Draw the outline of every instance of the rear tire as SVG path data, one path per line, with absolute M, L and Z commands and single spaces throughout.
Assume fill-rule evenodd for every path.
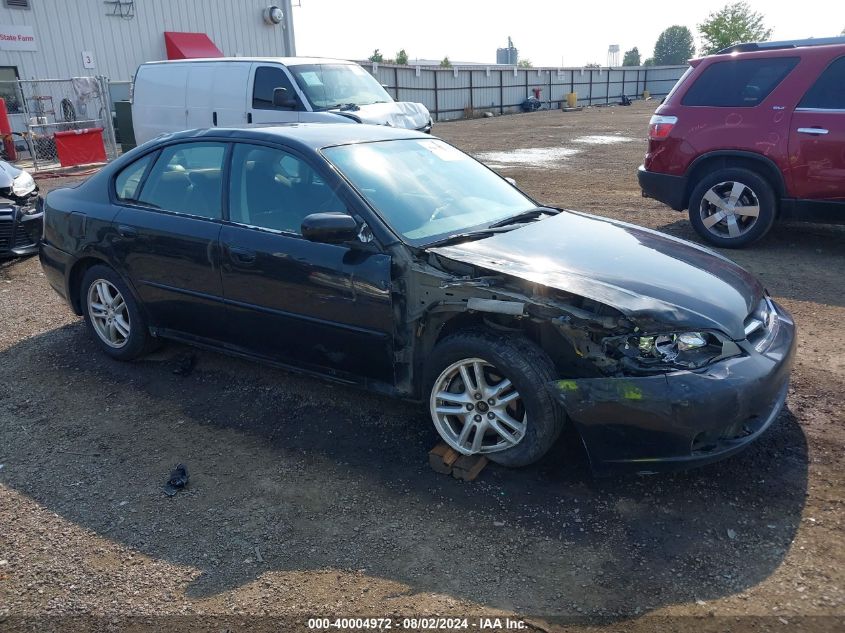
M 771 229 L 777 215 L 777 199 L 770 183 L 756 171 L 740 168 L 728 168 L 718 170 L 703 177 L 695 187 L 690 197 L 688 209 L 690 222 L 698 234 L 709 243 L 719 247 L 738 248 L 746 246 L 760 239 Z
M 86 271 L 80 287 L 80 302 L 87 327 L 95 340 L 106 354 L 118 360 L 128 361 L 139 357 L 151 351 L 156 345 L 156 341 L 149 333 L 148 326 L 130 289 L 120 276 L 112 269 L 105 265 L 95 265 Z
M 426 366 L 426 391 L 428 395 L 430 412 L 436 429 L 446 443 L 463 454 L 483 454 L 492 461 L 510 467 L 524 466 L 539 460 L 554 444 L 564 427 L 565 415 L 548 390 L 548 383 L 556 379 L 556 371 L 550 359 L 536 344 L 521 336 L 507 336 L 480 329 L 475 329 L 451 334 L 435 347 Z

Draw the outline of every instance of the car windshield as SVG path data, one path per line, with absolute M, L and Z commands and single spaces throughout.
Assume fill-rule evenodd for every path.
M 314 109 L 328 109 L 350 105 L 361 106 L 376 103 L 390 103 L 392 99 L 382 86 L 366 71 L 356 64 L 309 64 L 289 66 L 297 83 Z
M 467 231 L 487 227 L 496 222 L 535 208 L 536 204 L 517 189 L 483 165 L 457 149 L 438 139 L 404 139 L 330 147 L 323 150 L 324 155 L 338 168 L 389 225 L 411 245 L 422 246 Z

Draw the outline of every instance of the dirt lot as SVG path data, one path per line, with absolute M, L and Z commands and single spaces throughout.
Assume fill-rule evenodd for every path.
M 845 229 L 795 224 L 777 227 L 757 248 L 728 254 L 762 278 L 772 294 L 794 314 L 800 331 L 800 348 L 787 408 L 773 428 L 744 454 L 720 464 L 677 475 L 593 480 L 572 437 L 566 437 L 544 462 L 520 472 L 489 466 L 475 483 L 462 483 L 429 470 L 425 457 L 436 436 L 424 412 L 410 405 L 173 344 L 140 363 L 120 364 L 99 354 L 80 322 L 48 287 L 35 258 L 2 264 L 0 275 L 0 630 L 120 629 L 131 615 L 137 627 L 241 631 L 260 623 L 248 616 L 280 616 L 262 622 L 274 630 L 306 627 L 308 616 L 517 615 L 538 631 L 601 626 L 617 630 L 766 629 L 834 630 L 845 625 L 845 551 L 843 535 L 845 345 Z M 644 132 L 653 104 L 637 103 L 631 108 L 597 108 L 578 113 L 549 112 L 440 124 L 435 133 L 475 154 L 530 148 L 573 149 L 577 154 L 534 152 L 523 165 L 507 166 L 513 156 L 484 155 L 535 197 L 557 205 L 587 210 L 695 239 L 683 216 L 640 197 L 634 173 L 644 150 Z M 160 487 L 177 461 L 189 465 L 191 487 L 167 499 Z M 585 136 L 623 136 L 633 140 L 614 142 Z M 97 620 L 71 623 L 69 616 L 96 616 Z M 183 371 L 191 354 L 197 358 L 193 371 Z

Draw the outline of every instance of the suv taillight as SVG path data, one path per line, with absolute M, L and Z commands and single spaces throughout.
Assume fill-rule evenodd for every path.
M 650 140 L 662 140 L 667 138 L 677 121 L 677 116 L 652 115 L 649 123 L 648 136 Z

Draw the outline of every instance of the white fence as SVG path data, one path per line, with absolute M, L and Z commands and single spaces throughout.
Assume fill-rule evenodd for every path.
M 666 95 L 685 71 L 687 66 L 606 68 L 524 68 L 493 66 L 482 66 L 446 68 L 426 66 L 376 64 L 365 62 L 363 66 L 369 70 L 397 101 L 421 102 L 428 108 L 436 121 L 459 119 L 489 110 L 499 114 L 517 111 L 525 99 L 533 96 L 535 87 L 540 89 L 540 99 L 545 107 L 557 108 L 566 103 L 566 95 L 573 92 L 577 93 L 577 104 L 582 106 L 615 103 L 624 95 L 637 99 L 645 91 L 658 98 Z

